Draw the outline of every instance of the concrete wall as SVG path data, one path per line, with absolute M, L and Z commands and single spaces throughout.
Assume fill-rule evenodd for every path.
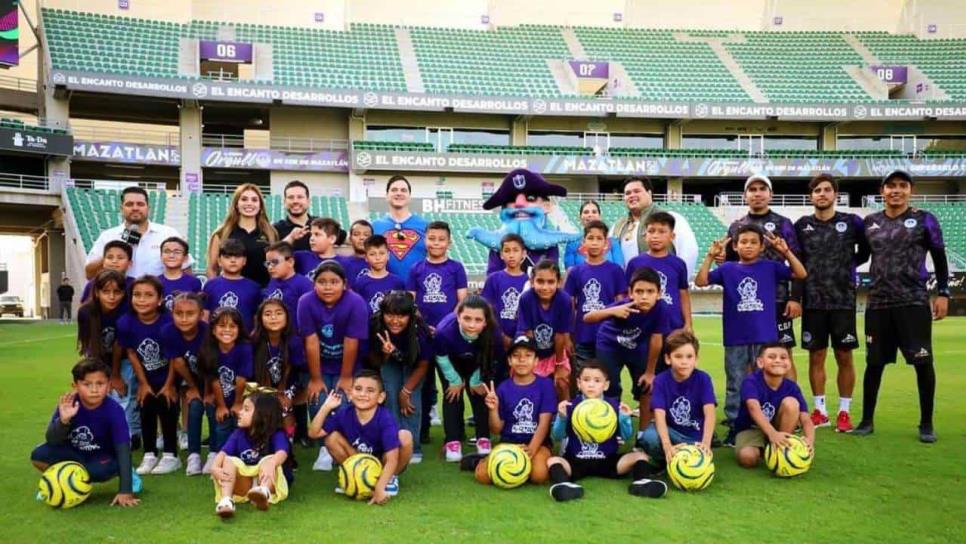
M 650 28 L 685 29 L 701 28 L 729 30 L 733 29 L 748 30 L 761 30 L 767 0 L 627 0 L 624 23 L 627 27 Z
M 624 0 L 598 0 L 590 3 L 585 0 L 539 0 L 535 1 L 505 0 L 491 0 L 489 8 L 491 23 L 497 26 L 509 26 L 523 24 L 530 24 L 576 26 L 620 26 L 624 23 L 615 20 L 614 14 L 620 14 L 622 19 L 626 21 L 627 4 L 631 3 Z
M 440 26 L 479 29 L 487 28 L 480 18 L 487 13 L 487 0 L 413 0 L 409 1 L 375 0 L 346 0 L 346 21 L 398 25 L 427 26 Z
M 901 11 L 907 0 L 811 0 L 804 2 L 798 0 L 774 0 L 766 4 L 764 29 L 780 31 L 886 31 L 893 32 L 897 30 Z M 775 17 L 781 17 L 781 24 L 776 24 Z

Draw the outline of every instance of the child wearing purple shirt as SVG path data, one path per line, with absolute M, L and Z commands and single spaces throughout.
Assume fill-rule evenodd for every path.
M 435 327 L 443 317 L 452 312 L 458 303 L 467 295 L 467 278 L 463 264 L 446 256 L 451 242 L 449 226 L 445 222 L 435 221 L 429 224 L 426 230 L 426 242 L 427 256 L 425 260 L 413 266 L 407 279 L 407 289 L 413 293 L 422 316 L 431 327 Z
M 168 474 L 181 468 L 181 463 L 176 454 L 177 442 L 178 395 L 174 380 L 175 372 L 161 349 L 161 329 L 171 322 L 170 317 L 164 310 L 161 284 L 154 276 L 145 275 L 139 278 L 131 286 L 131 296 L 133 313 L 122 316 L 117 323 L 118 344 L 125 351 L 138 379 L 138 398 L 141 414 L 145 454 L 136 472 L 141 475 L 152 474 Z M 164 450 L 161 460 L 157 458 L 156 435 L 159 421 L 162 431 Z
M 350 388 L 353 374 L 361 365 L 361 355 L 367 351 L 369 313 L 365 303 L 361 297 L 347 288 L 345 273 L 342 266 L 332 260 L 320 264 L 315 275 L 313 292 L 305 294 L 299 301 L 298 312 L 299 335 L 304 338 L 308 377 L 306 388 L 309 406 L 309 416 L 314 418 L 325 399 L 319 394 L 324 391 L 342 390 L 346 392 Z M 331 457 L 323 445 L 313 468 L 317 470 L 331 470 Z
M 352 381 L 351 391 L 347 394 L 352 405 L 344 405 L 339 391 L 331 391 L 322 407 L 310 424 L 309 437 L 324 438 L 326 446 L 337 464 L 358 453 L 369 453 L 382 461 L 382 472 L 376 484 L 370 504 L 383 504 L 399 492 L 398 476 L 406 469 L 412 455 L 413 437 L 409 430 L 400 430 L 395 419 L 388 409 L 379 404 L 386 399 L 380 374 L 373 370 L 362 370 Z
M 124 412 L 117 402 L 107 397 L 109 386 L 110 367 L 100 359 L 84 358 L 72 368 L 73 391 L 61 397 L 46 430 L 45 442 L 31 451 L 31 461 L 35 468 L 43 472 L 51 465 L 64 461 L 75 461 L 84 465 L 92 482 L 103 482 L 119 475 L 119 489 L 111 503 L 123 506 L 134 506 L 141 502 L 133 494 L 140 491 L 140 479 L 133 473 L 129 432 Z
M 684 261 L 672 252 L 674 236 L 675 218 L 670 213 L 659 211 L 649 214 L 645 220 L 646 236 L 648 252 L 633 258 L 627 265 L 625 276 L 629 280 L 638 268 L 649 267 L 658 272 L 661 282 L 660 298 L 671 307 L 670 322 L 671 331 L 683 328 L 692 330 L 691 302 L 690 298 L 687 266 Z
M 552 381 L 534 374 L 537 359 L 534 340 L 526 336 L 519 336 L 511 344 L 507 358 L 512 376 L 494 388 L 492 381 L 488 387 L 485 402 L 489 411 L 489 426 L 491 432 L 500 434 L 502 443 L 518 444 L 532 460 L 532 467 L 529 478 L 530 483 L 541 484 L 548 480 L 547 461 L 551 455 L 549 447 L 549 432 L 557 401 Z M 475 476 L 478 482 L 487 485 L 491 483 L 487 468 L 489 457 L 484 457 L 475 465 Z M 469 470 L 474 465 L 470 463 L 461 463 L 461 469 Z
M 556 441 L 567 439 L 562 455 L 551 457 L 547 462 L 551 483 L 550 494 L 558 503 L 583 497 L 584 489 L 576 481 L 588 476 L 618 479 L 631 472 L 633 480 L 627 489 L 631 495 L 654 498 L 664 497 L 668 486 L 663 481 L 647 479 L 649 472 L 646 453 L 634 451 L 621 455 L 618 451 L 618 435 L 627 442 L 633 434 L 629 408 L 614 398 L 604 396 L 605 390 L 609 387 L 607 370 L 596 360 L 589 360 L 580 367 L 576 376 L 577 388 L 580 393 L 571 401 L 560 401 L 550 435 Z M 600 443 L 582 442 L 573 429 L 571 418 L 574 409 L 586 399 L 602 399 L 609 404 L 617 415 L 619 432 Z
M 387 239 L 380 235 L 374 235 L 365 240 L 364 244 L 367 267 L 366 273 L 354 278 L 350 277 L 350 282 L 352 290 L 359 294 L 367 304 L 371 315 L 379 311 L 380 303 L 389 292 L 396 290 L 405 290 L 405 284 L 401 278 L 388 271 L 389 252 Z
M 106 243 L 103 250 L 100 271 L 107 270 L 117 271 L 126 276 L 133 259 L 133 248 L 128 244 L 120 240 L 113 240 Z M 92 280 L 86 283 L 82 291 L 81 302 L 86 302 L 90 297 L 94 281 Z M 125 283 L 126 288 L 130 283 Z M 134 279 L 129 278 L 128 282 Z
M 560 270 L 556 262 L 544 259 L 537 263 L 531 270 L 531 278 L 532 288 L 524 293 L 520 298 L 516 336 L 525 335 L 534 338 L 538 360 L 535 373 L 543 377 L 553 376 L 556 391 L 559 399 L 569 398 L 571 367 L 566 347 L 571 344 L 570 333 L 573 326 L 573 302 L 570 296 L 560 288 Z
M 286 499 L 293 479 L 291 448 L 282 424 L 281 406 L 277 397 L 270 394 L 256 393 L 245 398 L 238 414 L 238 427 L 225 442 L 216 457 L 212 469 L 215 490 L 216 514 L 224 518 L 234 516 L 236 501 L 250 501 L 258 510 L 267 511 L 270 504 L 276 504 Z
M 723 287 L 723 333 L 725 349 L 726 391 L 725 407 L 726 425 L 732 428 L 724 442 L 729 445 L 734 443 L 734 422 L 739 406 L 739 386 L 743 378 L 750 372 L 760 346 L 777 340 L 776 315 L 776 285 L 791 278 L 805 279 L 807 272 L 783 239 L 771 234 L 767 238 L 771 249 L 787 259 L 790 267 L 779 261 L 760 258 L 764 250 L 765 236 L 757 226 L 748 224 L 738 228 L 732 245 L 738 256 L 739 262 L 724 262 L 710 272 L 711 263 L 724 256 L 730 237 L 714 241 L 696 275 L 695 284 L 700 287 L 715 284 Z
M 605 254 L 608 243 L 608 229 L 605 223 L 596 220 L 588 223 L 584 229 L 583 247 L 586 253 L 586 260 L 568 271 L 564 289 L 574 300 L 576 313 L 574 328 L 575 357 L 579 363 L 596 357 L 596 338 L 599 325 L 583 322 L 583 316 L 592 311 L 601 310 L 626 294 L 626 282 L 621 266 L 606 259 Z
M 200 292 L 202 288 L 201 280 L 197 277 L 184 272 L 185 263 L 190 257 L 188 244 L 181 238 L 175 236 L 167 238 L 163 241 L 160 248 L 162 265 L 164 269 L 161 275 L 157 276 L 163 287 L 165 309 L 170 312 L 174 295 L 180 292 Z
M 653 420 L 638 439 L 638 443 L 650 457 L 650 463 L 660 469 L 666 466 L 682 444 L 695 444 L 710 456 L 712 439 L 715 423 L 715 411 L 716 401 L 711 378 L 707 373 L 697 369 L 699 343 L 694 334 L 686 330 L 676 330 L 667 337 L 665 345 L 665 358 L 671 370 L 657 375 L 654 380 L 650 406 L 654 413 Z
M 317 218 L 310 221 L 310 236 L 309 241 L 310 251 L 295 251 L 294 256 L 296 272 L 311 279 L 318 265 L 327 260 L 336 260 L 340 265 L 344 263 L 336 256 L 335 248 L 341 227 L 338 222 L 330 218 Z
M 526 257 L 525 243 L 519 235 L 510 233 L 504 236 L 501 241 L 500 252 L 500 257 L 506 267 L 502 270 L 494 272 L 486 277 L 482 291 L 481 296 L 489 302 L 492 307 L 501 327 L 504 347 L 508 347 L 516 335 L 519 301 L 521 296 L 528 286 L 529 278 L 522 267 Z
M 657 361 L 663 346 L 663 337 L 669 333 L 668 319 L 669 309 L 659 298 L 660 282 L 656 272 L 649 268 L 638 269 L 629 284 L 630 300 L 616 302 L 604 309 L 591 312 L 584 316 L 584 322 L 603 322 L 597 334 L 597 356 L 609 373 L 608 395 L 620 399 L 622 392 L 620 382 L 621 370 L 625 365 L 629 369 L 633 385 L 632 394 L 640 403 L 640 417 L 639 430 L 643 431 L 650 421 L 651 413 L 649 407 L 651 388 L 657 368 Z
M 351 286 L 357 278 L 365 276 L 368 271 L 368 267 L 365 242 L 373 235 L 373 228 L 371 223 L 364 219 L 360 219 L 353 222 L 350 227 L 348 235 L 348 239 L 353 251 L 353 255 L 347 257 L 341 262 L 346 270 L 347 277 Z
M 278 242 L 269 246 L 266 251 L 266 266 L 271 279 L 261 293 L 261 301 L 269 299 L 277 299 L 282 301 L 297 327 L 296 315 L 298 301 L 301 296 L 313 290 L 313 282 L 305 276 L 296 273 L 294 263 L 292 246 L 287 242 Z
M 810 449 L 814 449 L 815 429 L 808 412 L 807 404 L 798 385 L 787 377 L 790 367 L 789 349 L 777 341 L 763 345 L 756 360 L 758 370 L 746 377 L 741 385 L 741 405 L 734 426 L 736 432 L 735 445 L 737 461 L 742 467 L 751 468 L 757 465 L 766 443 L 770 443 L 774 446 L 787 445 L 787 438 L 800 426 L 804 438 Z
M 261 298 L 261 288 L 258 283 L 241 275 L 242 270 L 246 262 L 245 247 L 241 241 L 229 238 L 223 241 L 219 247 L 218 264 L 222 274 L 206 282 L 203 289 L 206 299 L 206 310 L 210 316 L 217 308 L 228 307 L 237 309 L 242 317 L 245 328 L 242 334 L 246 334 L 252 330 L 254 313 Z

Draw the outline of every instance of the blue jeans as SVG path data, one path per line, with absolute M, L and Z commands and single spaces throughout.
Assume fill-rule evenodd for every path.
M 629 356 L 621 352 L 601 349 L 597 351 L 597 358 L 605 367 L 608 373 L 609 387 L 604 396 L 622 399 L 621 371 L 625 365 L 629 369 L 632 381 L 632 394 L 635 399 L 641 398 L 643 392 L 637 384 L 639 379 L 646 369 L 647 365 L 647 357 Z
M 209 452 L 212 454 L 219 452 L 221 448 L 227 441 L 236 428 L 236 420 L 233 415 L 229 415 L 224 421 L 220 422 L 215 421 L 214 433 L 209 438 Z M 214 414 L 215 410 L 213 406 L 210 411 L 211 416 L 214 420 Z
M 188 428 L 187 432 L 188 440 L 188 450 L 189 454 L 196 453 L 200 454 L 201 448 L 202 419 L 206 414 L 208 422 L 209 436 L 210 441 L 215 437 L 216 431 L 215 407 L 212 405 L 206 405 L 199 399 L 194 399 L 189 403 L 188 410 Z
M 130 436 L 141 435 L 141 424 L 140 411 L 136 396 L 138 387 L 138 381 L 130 361 L 126 358 L 122 358 L 120 365 L 120 376 L 127 389 L 127 393 L 122 397 L 115 390 L 110 393 L 111 397 L 119 403 L 124 411 L 126 420 L 128 424 Z
M 645 430 L 642 437 L 637 441 L 637 445 L 643 448 L 651 460 L 651 464 L 661 466 L 665 465 L 665 454 L 661 442 L 659 434 L 653 420 Z M 672 445 L 676 445 L 682 443 L 690 444 L 699 441 L 680 432 L 669 426 L 668 429 L 669 438 Z
M 316 401 L 308 401 L 309 418 L 310 422 L 314 419 L 324 403 L 326 398 L 326 393 L 320 393 Z M 322 373 L 323 382 L 329 392 L 333 390 L 337 387 L 340 378 L 340 374 L 328 374 Z M 347 392 L 343 390 L 342 407 L 349 404 Z M 304 373 L 306 386 L 311 378 L 308 373 Z
M 387 363 L 382 365 L 381 370 L 386 396 L 384 406 L 390 410 L 402 429 L 410 431 L 414 439 L 414 453 L 421 453 L 421 445 L 419 439 L 422 421 L 422 381 L 413 388 L 411 398 L 411 403 L 415 408 L 415 412 L 408 416 L 404 416 L 400 413 L 399 396 L 406 379 L 412 372 L 406 373 L 401 365 Z
M 596 342 L 588 342 L 584 343 L 576 343 L 574 356 L 575 356 L 577 366 L 573 367 L 573 371 L 576 372 L 580 364 L 586 361 L 596 358 Z
M 725 406 L 726 426 L 732 426 L 737 416 L 740 405 L 740 389 L 742 381 L 753 370 L 760 344 L 748 344 L 735 346 L 725 346 L 726 397 Z
M 105 451 L 90 453 L 82 452 L 66 444 L 53 445 L 47 442 L 36 447 L 31 454 L 31 461 L 41 462 L 50 465 L 64 461 L 75 461 L 83 464 L 93 482 L 104 482 L 118 476 L 119 466 L 117 461 L 112 452 Z

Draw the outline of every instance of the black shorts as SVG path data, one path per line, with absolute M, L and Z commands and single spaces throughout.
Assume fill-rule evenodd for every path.
M 797 345 L 793 325 L 793 320 L 784 317 L 786 302 L 776 304 L 776 319 L 778 342 L 788 348 L 792 348 Z
M 802 320 L 802 347 L 809 351 L 822 350 L 828 347 L 830 337 L 832 347 L 837 350 L 853 350 L 859 347 L 857 336 L 855 310 L 819 310 L 811 309 L 803 311 Z
M 931 338 L 932 334 L 932 316 L 929 306 L 906 306 L 902 307 L 879 309 L 870 309 L 866 310 L 865 327 L 867 354 L 867 365 L 882 365 L 896 362 L 897 350 L 901 350 L 906 363 L 913 365 L 934 363 Z
M 569 464 L 571 468 L 571 481 L 576 481 L 589 476 L 616 479 L 621 477 L 617 471 L 618 462 L 622 454 L 616 453 L 603 458 L 589 459 L 581 459 L 567 455 L 563 457 Z

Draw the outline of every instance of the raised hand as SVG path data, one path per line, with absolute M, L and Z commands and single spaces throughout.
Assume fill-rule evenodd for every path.
M 713 240 L 710 248 L 707 254 L 716 260 L 723 259 L 726 253 L 726 249 L 731 241 L 731 237 L 726 235 L 724 238 Z
M 499 400 L 496 394 L 494 384 L 491 380 L 489 386 L 482 384 L 486 391 L 484 402 L 489 410 L 498 410 L 499 406 Z
M 76 392 L 72 392 L 61 396 L 58 405 L 59 418 L 65 425 L 69 424 L 74 416 L 79 412 L 80 407 Z
M 626 319 L 632 315 L 641 312 L 636 307 L 634 302 L 628 302 L 628 303 L 616 306 L 611 309 L 612 315 L 620 319 Z
M 381 343 L 382 352 L 386 355 L 392 354 L 396 349 L 390 338 L 390 335 L 388 331 L 377 333 L 377 337 Z

